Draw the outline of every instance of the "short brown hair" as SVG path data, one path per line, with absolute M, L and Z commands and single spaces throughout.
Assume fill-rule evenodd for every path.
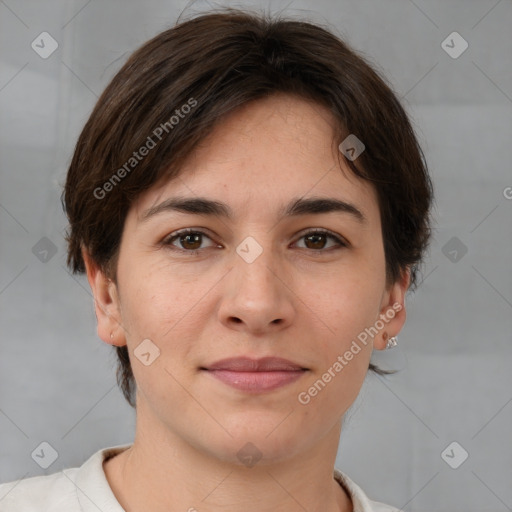
M 183 163 L 197 144 L 208 135 L 223 116 L 246 103 L 278 93 L 295 95 L 325 106 L 338 122 L 333 141 L 338 145 L 351 133 L 364 142 L 365 148 L 356 163 L 338 151 L 338 158 L 344 158 L 355 175 L 373 183 L 378 196 L 388 282 L 395 282 L 407 267 L 411 272 L 411 288 L 417 284 L 417 270 L 429 242 L 432 187 L 425 159 L 406 113 L 384 78 L 360 55 L 327 29 L 311 23 L 235 9 L 227 8 L 185 21 L 151 39 L 131 56 L 101 95 L 78 140 L 68 172 L 62 199 L 69 221 L 67 262 L 74 274 L 86 272 L 81 249 L 86 248 L 91 257 L 105 273 L 115 280 L 117 259 L 124 222 L 131 204 L 143 192 L 157 183 L 177 176 Z M 116 347 L 118 359 L 117 381 L 127 401 L 135 408 L 135 383 L 126 346 Z M 156 145 L 140 160 L 133 153 L 150 145 L 149 138 Z M 370 369 L 379 373 L 387 373 L 370 363 Z

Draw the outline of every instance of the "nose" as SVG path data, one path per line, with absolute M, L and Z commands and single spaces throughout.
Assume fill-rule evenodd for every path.
M 227 327 L 247 334 L 258 335 L 270 334 L 285 328 L 292 324 L 295 314 L 294 295 L 283 270 L 283 265 L 279 265 L 276 258 L 271 253 L 271 249 L 265 249 L 255 260 L 249 263 L 237 253 L 233 253 L 233 266 L 222 281 L 223 285 L 221 302 L 218 312 L 220 321 Z

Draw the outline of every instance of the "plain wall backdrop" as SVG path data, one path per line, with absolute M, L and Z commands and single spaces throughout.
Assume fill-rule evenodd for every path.
M 512 162 L 512 2 L 508 0 L 341 0 L 193 3 L 154 0 L 142 2 L 113 0 L 47 1 L 1 0 L 0 11 L 0 483 L 80 465 L 99 448 L 133 442 L 135 416 L 115 384 L 115 353 L 97 337 L 92 297 L 85 276 L 73 277 L 66 271 L 64 234 L 67 224 L 60 202 L 61 189 L 77 137 L 101 92 L 132 51 L 159 32 L 174 25 L 183 9 L 186 18 L 215 6 L 253 7 L 325 24 L 366 56 L 388 78 L 412 119 L 432 173 L 436 194 L 434 235 L 418 291 L 407 296 L 408 319 L 396 349 L 375 355 L 375 363 L 401 371 L 386 378 L 369 375 L 357 400 L 346 416 L 336 463 L 372 497 L 408 511 L 497 512 L 512 510 Z M 58 452 L 58 459 L 45 470 L 30 455 L 44 441 Z M 50 56 L 52 40 L 40 33 L 47 32 L 59 45 Z

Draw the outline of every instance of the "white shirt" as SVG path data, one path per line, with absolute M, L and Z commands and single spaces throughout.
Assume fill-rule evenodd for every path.
M 0 512 L 125 512 L 117 500 L 109 484 L 103 469 L 103 461 L 123 451 L 132 445 L 128 444 L 111 447 L 100 450 L 93 454 L 81 467 L 71 468 L 49 475 L 38 476 L 11 482 L 0 485 Z M 347 476 L 335 468 L 334 477 L 346 491 L 352 499 L 354 512 L 401 512 L 397 509 L 379 502 L 371 501 L 360 488 Z

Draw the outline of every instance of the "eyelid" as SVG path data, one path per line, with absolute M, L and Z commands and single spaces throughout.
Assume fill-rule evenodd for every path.
M 201 228 L 183 228 L 172 232 L 164 237 L 161 242 L 161 245 L 171 247 L 179 251 L 190 253 L 195 253 L 201 251 L 202 249 L 187 250 L 173 245 L 172 243 L 173 239 L 178 239 L 182 236 L 189 234 L 200 234 L 206 237 L 212 241 L 218 248 L 219 244 L 214 239 L 207 228 Z
M 297 237 L 296 242 L 308 234 L 313 233 L 317 234 L 318 233 L 322 234 L 327 235 L 335 240 L 340 246 L 349 248 L 350 244 L 347 239 L 340 235 L 336 233 L 325 228 L 313 228 L 311 227 L 301 231 Z M 317 252 L 327 252 L 324 250 L 311 250 Z
M 205 249 L 184 249 L 173 245 L 171 241 L 172 241 L 188 234 L 200 234 L 210 239 L 219 249 L 219 243 L 214 240 L 207 228 L 200 227 L 202 228 L 183 228 L 175 231 L 165 236 L 161 243 L 163 246 L 169 246 L 178 251 L 193 254 Z M 307 235 L 312 234 L 323 234 L 335 240 L 339 247 L 349 247 L 350 243 L 345 238 L 340 235 L 325 228 L 316 228 L 311 227 L 303 229 L 296 237 L 294 244 Z M 326 252 L 330 250 L 301 248 L 318 253 Z

